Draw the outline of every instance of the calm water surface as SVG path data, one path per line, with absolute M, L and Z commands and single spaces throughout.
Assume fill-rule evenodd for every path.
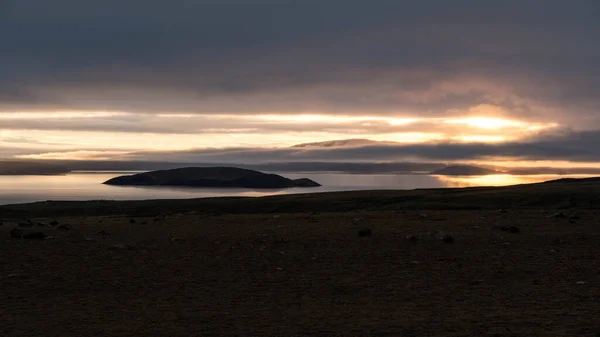
M 125 200 L 193 198 L 227 196 L 257 196 L 281 194 L 356 190 L 379 189 L 403 189 L 482 186 L 498 186 L 545 181 L 560 178 L 566 176 L 548 175 L 516 176 L 506 175 L 477 176 L 465 177 L 451 177 L 424 175 L 364 174 L 319 173 L 282 173 L 282 175 L 291 179 L 305 177 L 315 180 L 324 186 L 317 188 L 296 188 L 281 190 L 216 189 L 210 188 L 135 187 L 124 187 L 103 185 L 102 182 L 119 175 L 131 174 L 135 172 L 85 172 L 81 171 L 59 176 L 0 176 L 0 204 L 8 204 L 50 200 Z M 586 177 L 581 175 L 572 177 Z

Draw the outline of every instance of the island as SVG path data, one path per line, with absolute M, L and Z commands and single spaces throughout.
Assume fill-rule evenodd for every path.
M 270 174 L 257 171 L 232 167 L 187 167 L 175 169 L 152 171 L 133 175 L 121 176 L 109 180 L 103 183 L 108 185 L 129 186 L 175 186 L 223 188 L 276 189 L 299 187 L 318 187 L 322 185 L 308 178 L 296 179 L 290 179 L 274 174 Z
M 0 175 L 52 175 L 65 174 L 70 172 L 70 169 L 62 166 L 48 163 L 33 162 L 25 161 L 16 161 L 9 160 L 5 161 L 0 161 Z
M 452 165 L 454 166 L 449 166 L 433 171 L 429 174 L 434 175 L 462 176 L 486 175 L 502 173 L 491 169 L 476 166 L 466 165 Z

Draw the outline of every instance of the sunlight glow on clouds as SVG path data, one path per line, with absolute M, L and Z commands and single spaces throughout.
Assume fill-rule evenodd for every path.
M 408 133 L 402 133 L 379 135 L 371 135 L 370 139 L 378 141 L 389 141 L 403 143 L 423 143 L 435 141 L 441 141 L 446 138 L 444 134 L 440 133 L 414 132 L 410 132 Z
M 476 128 L 494 130 L 510 128 L 518 128 L 524 130 L 536 131 L 544 129 L 557 127 L 559 125 L 555 123 L 546 123 L 542 124 L 536 123 L 529 123 L 518 121 L 499 118 L 481 117 L 470 117 L 466 118 L 462 118 L 445 120 L 443 123 L 464 125 Z
M 503 136 L 499 135 L 470 135 L 468 136 L 461 136 L 453 137 L 453 139 L 464 142 L 490 143 L 498 143 L 507 141 L 507 138 Z
M 120 157 L 127 154 L 127 151 L 98 151 L 76 150 L 78 151 L 54 152 L 48 152 L 39 154 L 27 155 L 19 155 L 15 157 L 21 159 L 36 160 L 43 160 L 47 159 L 56 160 L 119 160 Z
M 286 148 L 297 144 L 328 141 L 352 138 L 406 144 L 418 144 L 452 142 L 497 144 L 522 139 L 542 130 L 558 127 L 557 123 L 518 120 L 501 117 L 507 111 L 490 105 L 479 105 L 462 114 L 458 110 L 448 116 L 420 117 L 403 114 L 397 117 L 386 115 L 340 115 L 312 113 L 308 114 L 215 114 L 211 115 L 183 113 L 133 113 L 102 111 L 76 112 L 68 111 L 44 112 L 0 113 L 0 148 L 21 148 L 26 152 L 18 158 L 39 159 L 82 159 L 116 157 L 121 153 L 136 151 L 182 151 L 194 149 L 245 147 Z M 490 115 L 473 115 L 486 112 Z
M 125 116 L 130 114 L 119 112 L 89 112 L 75 111 L 73 112 L 0 112 L 0 119 L 9 120 L 36 119 L 34 120 L 45 119 L 73 119 L 94 118 L 98 118 L 120 116 Z
M 422 119 L 416 118 L 395 118 L 371 116 L 346 116 L 330 115 L 308 114 L 302 114 L 300 115 L 266 115 L 248 116 L 243 118 L 263 120 L 277 122 L 309 123 L 319 122 L 338 123 L 374 122 L 385 122 L 391 125 L 406 125 L 420 121 Z
M 482 129 L 500 129 L 510 127 L 522 127 L 526 125 L 526 123 L 515 121 L 507 120 L 499 118 L 479 117 L 472 117 L 468 118 L 456 119 L 445 120 L 444 123 L 453 124 L 462 124 Z
M 348 116 L 316 114 L 281 115 L 265 114 L 257 115 L 212 115 L 211 120 L 219 120 L 232 122 L 236 121 L 242 123 L 254 123 L 257 121 L 266 121 L 273 125 L 279 123 L 306 124 L 308 128 L 311 124 L 356 125 L 366 126 L 375 125 L 371 123 L 381 123 L 393 126 L 407 126 L 413 124 L 420 123 L 456 125 L 468 128 L 488 130 L 511 129 L 517 129 L 521 131 L 536 131 L 548 128 L 558 127 L 557 123 L 535 123 L 520 121 L 498 117 L 485 117 L 481 116 L 467 117 L 451 117 L 447 118 L 437 117 L 424 118 L 406 117 L 370 116 Z M 158 117 L 172 119 L 187 119 L 192 121 L 201 117 L 203 115 L 185 114 L 159 114 Z

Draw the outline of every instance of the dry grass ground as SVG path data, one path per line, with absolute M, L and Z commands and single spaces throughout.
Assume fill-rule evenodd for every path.
M 161 217 L 137 217 L 132 225 L 128 216 L 66 216 L 57 220 L 74 225 L 75 230 L 58 239 L 38 241 L 9 238 L 10 220 L 0 227 L 0 324 L 1 336 L 433 336 L 600 336 L 600 212 L 595 210 L 563 211 L 578 218 L 546 218 L 551 212 L 542 208 L 500 212 L 496 210 L 380 211 L 206 215 L 199 211 Z M 441 242 L 433 232 L 439 229 L 455 237 L 452 243 Z M 372 228 L 373 237 L 358 238 L 357 231 L 363 228 Z M 518 226 L 519 234 L 500 230 L 499 226 Z M 416 235 L 416 241 L 406 239 L 407 235 Z

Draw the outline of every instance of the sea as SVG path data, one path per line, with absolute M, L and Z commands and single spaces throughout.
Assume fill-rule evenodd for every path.
M 453 177 L 422 174 L 351 174 L 332 172 L 275 173 L 293 179 L 307 177 L 324 186 L 313 188 L 296 188 L 272 190 L 256 190 L 232 188 L 225 189 L 180 187 L 151 187 L 109 186 L 101 183 L 119 175 L 139 173 L 136 171 L 75 171 L 64 175 L 14 176 L 0 176 L 0 205 L 53 200 L 134 200 L 157 199 L 177 199 L 234 196 L 261 196 L 285 194 L 361 190 L 398 190 L 455 187 L 490 186 L 500 186 L 539 182 L 567 177 L 582 178 L 586 175 L 528 175 L 522 176 L 501 174 L 497 175 Z

